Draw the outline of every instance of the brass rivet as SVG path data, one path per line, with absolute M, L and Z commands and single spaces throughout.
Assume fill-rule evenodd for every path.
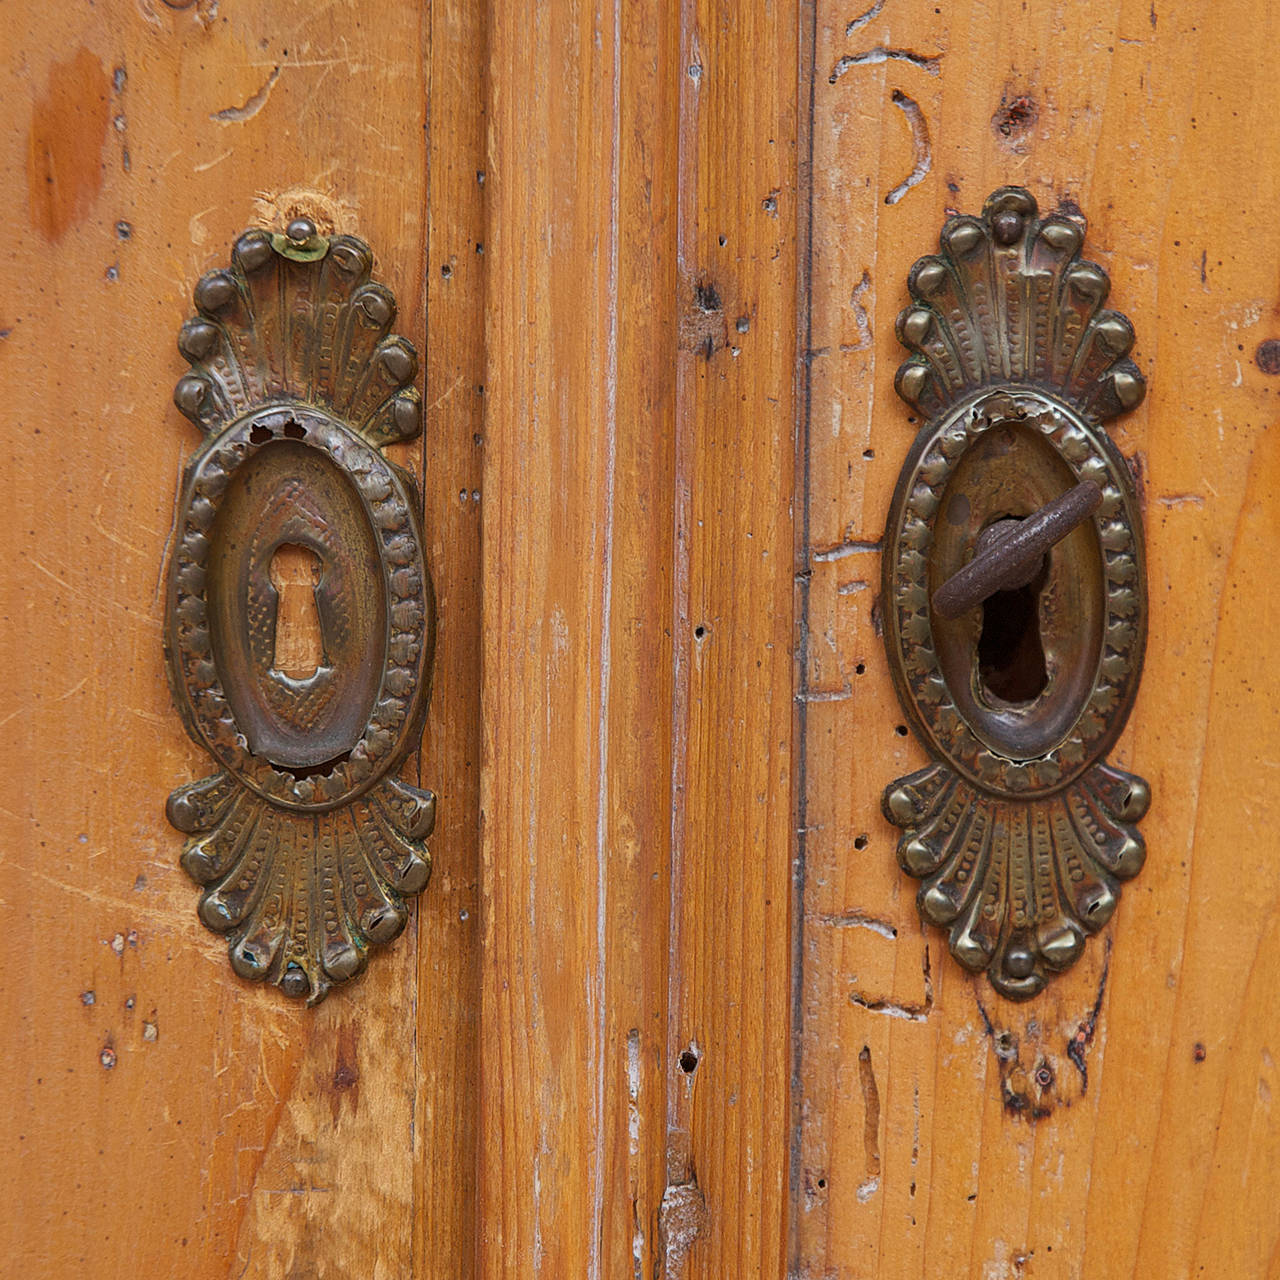
M 1023 227 L 1023 219 L 1019 214 L 1011 210 L 1006 210 L 997 214 L 993 222 L 993 233 L 998 243 L 1007 246 L 1012 245 L 1020 237 Z

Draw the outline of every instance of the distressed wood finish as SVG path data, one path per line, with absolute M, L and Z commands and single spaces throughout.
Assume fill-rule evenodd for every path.
M 752 6 L 706 0 L 686 7 L 682 46 L 686 75 L 681 117 L 681 288 L 686 317 L 676 375 L 681 397 L 677 502 L 676 773 L 674 809 L 671 1057 L 696 1047 L 700 1065 L 673 1093 L 669 1172 L 672 1183 L 695 1179 L 707 1201 L 707 1220 L 689 1255 L 689 1277 L 772 1276 L 782 1272 L 786 1227 L 791 857 L 793 826 L 793 583 L 798 251 L 797 229 L 805 214 L 798 200 L 799 3 Z
M 194 890 L 176 862 L 181 840 L 163 821 L 164 792 L 201 766 L 171 707 L 161 663 L 162 568 L 182 462 L 200 438 L 168 401 L 182 363 L 172 345 L 200 272 L 222 262 L 243 227 L 305 212 L 324 226 L 368 237 L 400 302 L 400 329 L 424 350 L 426 28 L 415 10 L 361 22 L 356 6 L 252 5 L 229 10 L 201 1 L 184 9 L 147 3 L 12 13 L 5 26 L 4 97 L 14 107 L 2 161 L 13 217 L 3 266 L 4 471 L 6 483 L 3 710 L 12 762 L 6 773 L 0 918 L 13 951 L 2 1000 L 8 1047 L 0 1071 L 11 1114 L 0 1176 L 10 1206 L 0 1231 L 8 1264 L 34 1275 L 100 1274 L 398 1276 L 417 1274 L 458 1276 L 429 1251 L 466 1233 L 470 1138 L 465 1101 L 443 1097 L 463 1151 L 439 1141 L 415 1189 L 415 1108 L 419 1146 L 433 1136 L 422 1116 L 431 1082 L 416 1075 L 417 1045 L 445 1040 L 467 1062 L 466 926 L 426 922 L 420 950 L 409 931 L 339 1002 L 308 1012 L 227 973 L 222 941 L 193 924 Z M 443 797 L 432 912 L 443 911 L 439 883 L 471 883 L 475 839 L 446 843 L 471 827 L 450 810 L 466 800 L 464 766 L 443 768 L 434 727 L 445 716 L 458 738 L 475 737 L 476 704 L 453 681 L 467 675 L 456 631 L 443 636 L 430 759 L 421 773 Z M 447 489 L 432 485 L 428 499 L 429 554 L 445 599 L 474 593 L 475 537 L 441 543 Z M 435 95 L 438 118 L 476 109 L 471 85 Z M 461 976 L 435 986 L 432 959 L 444 948 Z M 431 1193 L 434 1224 L 415 1229 L 415 1199 Z M 416 470 L 422 445 L 394 451 Z
M 901 1 L 818 7 L 814 60 L 811 409 L 806 436 L 810 584 L 807 603 L 799 1164 L 791 1262 L 797 1276 L 1275 1276 L 1280 1133 L 1272 1109 L 1276 1046 L 1265 992 L 1280 979 L 1274 912 L 1280 877 L 1265 834 L 1280 817 L 1274 766 L 1280 649 L 1265 549 L 1276 540 L 1275 382 L 1253 360 L 1259 342 L 1280 336 L 1273 264 L 1277 257 L 1275 154 L 1280 97 L 1266 54 L 1278 21 L 1263 5 L 952 5 Z M 1025 1007 L 1005 1003 L 949 960 L 940 932 L 922 933 L 878 798 L 888 780 L 925 762 L 900 720 L 877 630 L 878 543 L 896 474 L 915 430 L 892 387 L 901 352 L 892 334 L 911 262 L 932 247 L 947 211 L 977 212 L 987 191 L 1009 181 L 1030 187 L 1044 210 L 1074 200 L 1091 221 L 1087 252 L 1111 272 L 1114 302 L 1134 319 L 1150 399 L 1112 432 L 1144 489 L 1151 581 L 1150 641 L 1144 683 L 1115 759 L 1152 780 L 1148 862 L 1105 934 L 1074 970 Z
M 427 559 L 435 576 L 439 618 L 434 693 L 420 760 L 420 783 L 440 789 L 432 883 L 418 901 L 418 988 L 415 1054 L 415 1275 L 434 1280 L 470 1280 L 475 1274 L 479 952 L 478 918 L 481 626 L 480 494 L 483 453 L 485 120 L 480 88 L 484 84 L 487 28 L 484 5 L 434 1 L 429 12 L 429 113 L 427 185 L 427 327 L 423 489 L 426 508 Z
M 623 994 L 608 927 L 621 877 L 610 876 L 609 845 L 615 593 L 619 488 L 631 499 L 637 488 L 618 472 L 619 438 L 639 416 L 623 419 L 614 300 L 625 263 L 615 211 L 620 189 L 618 95 L 623 77 L 618 18 L 566 6 L 547 6 L 533 23 L 516 7 L 492 14 L 487 199 L 486 376 L 481 893 L 482 929 L 479 1191 L 479 1273 L 539 1276 L 598 1274 L 618 1208 L 617 1167 L 606 1186 L 606 1150 L 618 1137 L 606 1111 L 605 1084 L 629 1047 L 614 1023 L 620 1000 L 645 998 L 644 988 Z M 635 1092 L 652 1083 L 637 1042 L 632 1045 Z M 623 1020 L 653 1035 L 642 1008 Z
M 1266 575 L 1278 539 L 1275 404 L 1280 302 L 1275 295 L 1280 94 L 1268 60 L 1280 21 L 1264 4 L 925 2 L 733 4 L 726 0 L 522 7 L 440 0 L 420 10 L 110 3 L 9 16 L 1 75 L 15 125 L 0 154 L 14 213 L 0 299 L 6 494 L 0 712 L 10 754 L 0 804 L 0 925 L 9 941 L 0 1086 L 16 1122 L 0 1159 L 1 1255 L 30 1275 L 359 1276 L 845 1280 L 849 1277 L 1280 1276 L 1280 1168 L 1271 995 L 1280 979 L 1275 797 L 1280 608 Z M 220 939 L 199 929 L 162 800 L 200 761 L 171 708 L 161 663 L 162 573 L 181 465 L 199 436 L 168 403 L 191 285 L 245 226 L 295 215 L 368 239 L 427 369 L 424 442 L 395 450 L 424 486 L 426 551 L 441 603 L 434 697 L 416 780 L 440 793 L 434 876 L 411 928 L 351 989 L 309 1012 L 231 977 Z M 1006 181 L 1081 207 L 1152 386 L 1147 404 L 1112 431 L 1140 481 L 1149 543 L 1151 645 L 1135 714 L 1112 759 L 1152 781 L 1148 866 L 1085 959 L 1028 1006 L 1011 1006 L 954 966 L 940 934 L 923 932 L 878 804 L 885 783 L 925 762 L 902 724 L 877 629 L 878 541 L 913 425 L 892 389 L 906 273 L 952 210 L 973 212 Z
M 514 11 L 496 16 L 491 43 L 484 572 L 483 995 L 481 1014 L 480 1273 L 540 1276 L 770 1275 L 782 1268 L 784 1247 L 792 599 L 791 584 L 795 321 L 795 10 L 785 5 L 766 19 L 724 4 L 685 5 L 677 17 L 657 2 L 600 13 L 549 5 L 532 25 Z

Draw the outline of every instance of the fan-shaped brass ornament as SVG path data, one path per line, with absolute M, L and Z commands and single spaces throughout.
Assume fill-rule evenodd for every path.
M 408 921 L 404 898 L 424 888 L 432 865 L 424 842 L 434 826 L 435 797 L 393 776 L 418 743 L 429 694 L 435 607 L 423 551 L 414 478 L 383 456 L 380 446 L 418 434 L 421 418 L 414 347 L 390 332 L 396 312 L 391 291 L 371 280 L 372 254 L 357 238 L 320 236 L 307 220 L 297 220 L 283 233 L 248 230 L 235 243 L 230 267 L 203 276 L 194 292 L 197 313 L 182 329 L 178 348 L 192 366 L 175 387 L 175 403 L 205 434 L 186 468 L 168 584 L 165 650 L 174 701 L 189 735 L 213 756 L 218 771 L 170 795 L 168 820 L 188 837 L 181 864 L 202 888 L 198 916 L 208 928 L 227 936 L 232 969 L 314 1003 L 362 969 L 370 946 L 392 940 Z M 320 649 L 307 671 L 280 653 L 282 618 L 298 590 L 280 578 L 277 554 L 283 546 L 312 566 L 302 590 L 319 623 Z
M 1123 315 L 1102 308 L 1110 285 L 1103 269 L 1080 258 L 1084 221 L 1062 213 L 1039 218 L 1034 198 L 1021 188 L 1002 188 L 989 198 L 980 217 L 952 217 L 942 229 L 940 253 L 917 261 L 908 278 L 913 302 L 898 319 L 898 337 L 912 352 L 896 376 L 899 395 L 926 418 L 904 464 L 888 519 L 883 556 L 884 630 L 889 661 L 903 709 L 935 763 L 888 786 L 882 802 L 887 819 L 903 829 L 897 852 L 903 870 L 922 881 L 917 903 L 925 921 L 947 929 L 952 955 L 1011 999 L 1029 998 L 1079 957 L 1087 937 L 1102 927 L 1118 905 L 1119 883 L 1140 871 L 1146 852 L 1136 826 L 1150 802 L 1146 782 L 1105 763 L 1136 695 L 1146 637 L 1145 569 L 1140 511 L 1132 475 L 1101 424 L 1144 398 L 1145 382 L 1130 358 L 1134 331 Z M 1069 502 L 1072 489 L 1089 497 L 1048 553 L 1041 548 L 979 607 L 939 610 L 935 594 L 1009 531 Z

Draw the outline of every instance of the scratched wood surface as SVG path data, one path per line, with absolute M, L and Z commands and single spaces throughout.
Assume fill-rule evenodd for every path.
M 477 286 L 445 296 L 435 259 L 476 254 L 479 56 L 468 5 L 380 11 L 376 22 L 359 5 L 118 3 L 21 7 L 5 14 L 1 62 L 8 121 L 0 163 L 9 200 L 0 307 L 5 518 L 0 707 L 9 752 L 0 811 L 0 918 L 9 946 L 0 1017 L 3 1024 L 0 1267 L 28 1275 L 467 1276 L 473 1216 L 475 799 L 478 771 L 478 518 L 458 497 L 476 484 Z M 432 310 L 440 316 L 428 363 L 428 438 L 397 455 L 419 473 L 425 455 L 428 556 L 446 611 L 421 779 L 442 795 L 434 881 L 414 924 L 357 985 L 310 1012 L 232 977 L 221 941 L 198 926 L 195 889 L 176 863 L 181 840 L 162 818 L 167 791 L 208 769 L 173 715 L 161 664 L 162 569 L 181 466 L 198 437 L 169 401 L 181 364 L 173 343 L 199 273 L 222 262 L 241 228 L 306 212 L 322 225 L 367 237 L 400 305 L 399 330 L 425 349 L 428 243 Z M 450 219 L 426 223 L 428 147 Z
M 482 751 L 480 1145 L 478 1153 L 479 1274 L 586 1275 L 599 1266 L 604 1209 L 606 1022 L 611 996 L 604 837 L 609 735 L 607 716 L 613 517 L 609 480 L 616 448 L 609 288 L 619 259 L 611 208 L 615 192 L 617 44 L 613 30 L 593 31 L 593 16 L 556 5 L 531 22 L 514 11 L 492 14 L 486 237 L 486 425 L 484 471 Z
M 486 135 L 483 96 L 486 43 L 485 7 L 465 0 L 433 1 L 429 9 L 429 152 L 427 160 L 427 304 L 424 483 L 430 562 L 437 590 L 439 624 L 434 695 L 419 765 L 421 782 L 441 791 L 432 881 L 419 900 L 415 1061 L 415 1278 L 470 1280 L 475 1273 L 478 1032 L 480 715 L 481 537 L 480 505 L 483 446 L 484 322 L 484 171 Z M 416 261 L 408 242 L 405 262 Z
M 1280 95 L 1269 57 L 1280 16 L 1265 4 L 851 3 L 820 2 L 813 46 L 811 383 L 806 442 L 809 583 L 806 610 L 798 1166 L 791 1262 L 796 1277 L 1259 1277 L 1280 1275 L 1280 1127 L 1273 1112 L 1278 1038 L 1270 994 L 1280 979 L 1280 863 L 1275 859 L 1280 595 L 1269 581 L 1279 513 L 1275 369 L 1258 344 L 1280 337 L 1277 287 Z M 920 931 L 911 882 L 894 865 L 895 832 L 878 814 L 881 787 L 925 758 L 901 723 L 875 626 L 879 541 L 893 484 L 914 430 L 891 385 L 901 355 L 892 332 L 912 260 L 931 249 L 947 212 L 978 212 L 988 191 L 1009 181 L 1028 185 L 1044 208 L 1075 201 L 1091 221 L 1086 253 L 1110 270 L 1113 302 L 1133 319 L 1151 394 L 1112 434 L 1142 476 L 1151 584 L 1150 645 L 1138 708 L 1114 758 L 1152 782 L 1147 866 L 1081 964 L 1030 1005 L 1013 1006 L 958 970 L 937 931 Z
M 0 716 L 11 750 L 0 802 L 0 917 L 11 951 L 0 993 L 0 1089 L 13 1138 L 0 1149 L 0 1249 L 24 1275 L 318 1276 L 936 1277 L 1280 1276 L 1272 994 L 1280 978 L 1280 873 L 1274 857 L 1280 599 L 1266 576 L 1280 533 L 1280 453 L 1272 420 L 1280 335 L 1277 86 L 1267 60 L 1280 20 L 1261 4 L 832 2 L 747 7 L 714 0 L 526 11 L 440 1 L 423 10 L 113 3 L 10 15 L 0 42 L 10 122 L 0 159 L 13 210 L 0 299 L 4 482 Z M 168 404 L 191 285 L 245 225 L 301 213 L 368 238 L 401 304 L 399 327 L 426 352 L 427 437 L 399 457 L 420 472 L 441 615 L 436 690 L 418 776 L 442 794 L 434 878 L 407 933 L 357 984 L 310 1014 L 231 977 L 221 941 L 201 930 L 161 804 L 203 762 L 172 714 L 160 662 L 161 564 L 192 429 Z M 1152 641 L 1137 712 L 1114 758 L 1152 781 L 1148 865 L 1085 960 L 1031 1006 L 1012 1006 L 957 970 L 938 934 L 922 932 L 878 804 L 884 783 L 923 760 L 901 723 L 875 627 L 879 537 L 912 426 L 891 388 L 906 271 L 942 223 L 1010 180 L 1084 210 L 1153 389 L 1113 434 L 1142 477 L 1150 548 Z
M 686 8 L 682 47 L 685 76 L 681 118 L 681 304 L 687 318 L 676 374 L 681 398 L 676 513 L 677 547 L 677 752 L 674 809 L 671 1058 L 695 1069 L 673 1093 L 669 1181 L 696 1180 L 706 1199 L 706 1216 L 689 1250 L 686 1275 L 700 1279 L 780 1274 L 785 1252 L 789 1106 L 790 894 L 795 765 L 793 697 L 796 370 L 799 231 L 805 212 L 798 199 L 800 3 L 748 6 L 705 0 Z
M 484 574 L 480 1269 L 484 1276 L 780 1275 L 785 1249 L 793 539 L 797 38 L 794 8 L 780 6 L 767 17 L 711 2 L 674 7 L 657 1 L 596 11 L 565 4 L 495 16 L 491 37 Z

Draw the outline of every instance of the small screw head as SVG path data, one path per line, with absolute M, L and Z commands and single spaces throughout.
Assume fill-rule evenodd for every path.
M 310 241 L 316 234 L 315 224 L 308 218 L 297 218 L 290 221 L 286 228 L 286 235 L 291 242 L 298 245 L 303 245 Z

